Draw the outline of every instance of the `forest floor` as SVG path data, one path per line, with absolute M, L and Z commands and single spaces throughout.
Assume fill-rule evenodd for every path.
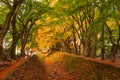
M 66 69 L 62 66 L 56 63 L 48 57 L 44 57 L 46 56 L 43 54 L 38 55 L 40 56 L 36 55 L 38 56 L 33 56 L 33 57 L 29 59 L 16 70 L 8 76 L 7 76 L 6 80 L 75 80 L 72 75 L 68 73 Z
M 63 52 L 55 52 L 55 53 L 48 56 L 46 56 L 43 54 L 39 54 L 36 56 L 30 57 L 32 58 L 25 60 L 27 59 L 22 59 L 18 62 L 16 63 L 15 61 L 11 66 L 0 72 L 0 80 L 120 80 L 120 63 L 118 62 L 113 63 L 108 60 L 103 61 L 103 60 L 94 59 L 83 57 L 79 57 L 72 54 L 70 54 Z
M 53 60 L 56 63 L 58 63 L 66 68 L 67 71 L 73 76 L 75 80 L 120 80 L 120 65 L 119 61 L 115 62 L 112 62 L 108 60 L 92 59 L 93 58 L 83 57 L 77 56 L 73 54 L 69 54 L 64 52 L 55 52 L 55 53 L 49 56 L 49 58 Z
M 22 64 L 27 60 L 25 58 L 21 58 L 18 63 L 16 60 L 12 60 L 11 66 L 8 67 L 1 71 L 0 72 L 0 80 L 4 80 L 7 76 L 17 69 L 17 68 Z
M 93 58 L 82 56 L 78 56 L 74 54 L 69 54 L 65 52 L 61 54 L 63 54 L 73 56 L 80 58 L 82 58 L 88 60 L 93 61 L 104 64 L 109 65 L 120 68 L 120 59 L 116 59 L 115 63 L 114 61 L 113 63 L 112 60 L 108 59 L 102 60 L 99 58 Z
M 48 57 L 45 58 L 45 63 L 44 61 L 45 65 L 48 75 L 46 76 L 48 76 L 48 80 L 75 80 L 71 74 L 69 73 L 68 72 L 64 67 L 56 63 Z

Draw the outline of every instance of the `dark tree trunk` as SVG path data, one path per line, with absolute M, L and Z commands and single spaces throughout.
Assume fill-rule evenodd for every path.
M 81 44 L 77 47 L 79 48 L 78 55 L 81 55 Z
M 69 43 L 68 45 L 67 41 L 62 42 L 64 43 L 64 46 L 62 47 L 64 47 L 66 52 L 71 53 L 71 49 Z
M 86 50 L 87 52 L 86 42 L 84 42 L 83 45 L 83 55 L 86 56 L 87 54 Z
M 77 42 L 76 38 L 75 33 L 74 20 L 72 26 L 73 39 L 75 51 L 75 54 L 78 55 L 78 50 L 76 40 Z
M 101 40 L 102 44 L 101 53 L 101 60 L 105 60 L 105 50 L 104 39 L 105 29 L 104 31 L 104 26 L 103 26 L 102 30 L 102 34 L 101 37 L 102 35 Z
M 105 49 L 103 47 L 101 50 L 101 60 L 105 60 Z
M 56 43 L 55 48 L 56 51 L 60 51 L 61 49 L 61 45 L 58 41 L 58 43 Z
M 112 58 L 112 62 L 115 62 L 116 60 L 116 55 L 118 51 L 118 49 L 117 45 L 113 45 L 111 49 Z
M 24 56 L 25 54 L 25 49 L 26 43 L 26 39 L 22 38 L 21 41 L 22 44 L 21 49 L 21 56 Z
M 86 42 L 88 43 L 87 48 L 87 57 L 91 57 L 92 53 L 92 49 L 90 48 L 92 48 L 91 43 L 91 39 L 90 39 Z
M 0 30 L 0 47 L 1 45 L 0 50 L 0 54 L 1 56 L 3 52 L 2 51 L 3 44 L 2 46 L 4 37 L 8 30 L 10 25 L 11 19 L 15 12 L 18 6 L 20 6 L 24 0 L 18 0 L 20 1 L 14 0 L 13 2 L 13 6 L 10 7 L 9 9 L 10 9 L 6 17 L 6 19 L 3 26 Z
M 0 59 L 4 60 L 3 59 L 3 47 L 4 46 L 0 45 Z
M 11 39 L 13 39 L 11 47 L 11 52 L 10 50 L 11 57 L 12 59 L 16 59 L 16 55 L 15 54 L 16 50 L 16 46 L 19 39 L 18 34 L 16 27 L 16 14 L 18 13 L 15 13 L 12 18 L 11 22 L 12 26 L 12 32 L 13 30 L 12 35 L 13 38 Z
M 94 46 L 92 47 L 94 47 L 93 50 L 92 54 L 92 58 L 96 58 L 97 46 L 97 35 L 95 34 Z
M 92 54 L 92 58 L 96 58 L 97 46 L 94 46 L 94 48 Z
M 0 50 L 0 54 L 1 56 L 3 52 L 2 51 L 3 45 L 3 41 L 4 37 L 8 30 L 10 24 L 11 18 L 15 10 L 11 9 L 8 13 L 6 17 L 6 21 L 5 21 L 3 26 L 0 30 L 0 47 L 1 45 Z
M 20 38 L 15 37 L 14 39 L 13 37 L 13 42 L 12 42 L 10 54 L 12 59 L 16 59 L 16 53 L 15 55 L 16 50 L 16 46 L 19 39 Z

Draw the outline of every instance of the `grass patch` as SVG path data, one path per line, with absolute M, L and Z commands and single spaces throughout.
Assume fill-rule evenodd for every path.
M 49 57 L 57 63 L 58 63 L 64 66 L 68 71 L 70 73 L 74 76 L 75 80 L 120 80 L 120 68 L 116 68 L 116 67 L 100 63 L 98 63 L 94 61 L 90 61 L 85 59 L 72 56 L 71 56 L 61 53 L 57 52 L 59 53 L 55 52 L 57 53 L 53 54 L 50 56 Z

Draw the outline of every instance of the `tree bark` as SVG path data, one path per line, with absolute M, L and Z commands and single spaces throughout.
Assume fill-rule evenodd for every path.
M 105 47 L 104 42 L 104 38 L 105 32 L 104 27 L 103 25 L 102 32 L 101 37 L 102 35 L 101 40 L 102 44 L 101 53 L 101 60 L 105 60 Z
M 69 43 L 66 42 L 68 41 L 63 41 L 64 45 L 63 47 L 64 47 L 66 52 L 71 53 L 71 49 Z
M 15 11 L 14 9 L 11 9 L 8 13 L 6 17 L 6 21 L 5 21 L 3 26 L 0 30 L 0 47 L 1 45 L 0 50 L 0 54 L 2 55 L 3 54 L 2 50 L 3 46 L 3 41 L 5 34 L 6 34 L 9 27 L 12 16 Z
M 12 59 L 16 59 L 16 55 L 15 54 L 16 50 L 16 46 L 19 39 L 17 36 L 18 36 L 18 33 L 16 29 L 16 16 L 17 14 L 15 12 L 14 14 L 11 21 L 12 29 L 12 43 L 10 52 L 11 56 Z
M 116 60 L 116 55 L 118 51 L 118 47 L 115 45 L 113 45 L 111 49 L 112 58 L 112 62 L 115 62 Z
M 21 48 L 21 56 L 24 56 L 25 54 L 25 52 L 26 40 L 23 35 L 21 39 L 21 45 L 22 43 Z
M 72 26 L 73 38 L 74 46 L 75 50 L 75 54 L 78 55 L 78 50 L 76 40 L 77 42 L 76 38 L 75 33 L 74 20 Z
M 97 46 L 97 35 L 95 34 L 94 47 L 93 45 L 94 48 L 92 54 L 92 58 L 96 58 Z
M 13 16 L 18 6 L 20 6 L 24 0 L 18 0 L 20 1 L 14 0 L 13 3 L 13 5 L 10 9 L 6 17 L 6 19 L 4 23 L 4 24 L 0 30 L 0 54 L 1 56 L 3 52 L 2 51 L 3 45 L 3 41 L 4 37 L 6 34 L 9 28 L 12 16 Z
M 16 59 L 16 53 L 15 55 L 16 50 L 16 46 L 19 39 L 19 38 L 16 37 L 12 39 L 15 39 L 13 40 L 11 48 L 10 53 L 12 59 Z

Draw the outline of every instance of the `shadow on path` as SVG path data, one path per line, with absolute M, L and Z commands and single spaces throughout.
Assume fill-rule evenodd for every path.
M 42 62 L 40 61 L 38 56 L 34 56 L 29 59 L 23 64 L 19 67 L 18 68 L 18 69 L 11 74 L 11 75 L 6 78 L 6 80 L 46 80 L 46 78 L 44 66 Z
M 52 60 L 48 57 L 46 57 L 43 55 L 36 55 L 30 58 L 24 63 L 15 70 L 12 74 L 8 76 L 5 80 L 75 80 L 72 75 L 67 72 L 66 69 L 59 64 L 57 64 Z M 44 57 L 41 57 L 42 56 Z

